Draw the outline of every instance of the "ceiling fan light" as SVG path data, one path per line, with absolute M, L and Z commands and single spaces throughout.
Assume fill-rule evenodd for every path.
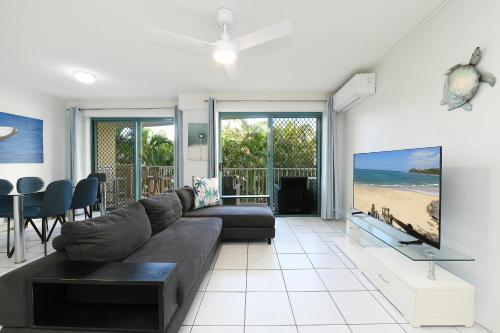
M 78 82 L 86 84 L 91 84 L 95 82 L 96 80 L 96 79 L 95 75 L 92 74 L 87 72 L 81 71 L 75 71 L 73 74 L 74 77 Z
M 224 64 L 229 64 L 234 63 L 237 57 L 237 53 L 232 45 L 228 43 L 223 43 L 225 44 L 218 45 L 215 49 L 213 55 L 214 59 L 219 63 Z

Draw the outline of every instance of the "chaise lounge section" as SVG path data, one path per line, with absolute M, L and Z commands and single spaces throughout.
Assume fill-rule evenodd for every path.
M 251 240 L 266 239 L 269 245 L 271 241 L 275 236 L 275 219 L 272 211 L 270 207 L 266 205 L 233 205 L 208 207 L 197 209 L 193 209 L 194 204 L 193 190 L 189 187 L 185 187 L 177 190 L 176 191 L 183 205 L 183 216 L 186 217 L 198 218 L 217 217 L 222 219 L 223 223 L 222 238 L 225 240 Z

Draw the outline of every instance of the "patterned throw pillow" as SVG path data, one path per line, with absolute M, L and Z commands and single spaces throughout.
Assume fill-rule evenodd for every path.
M 196 209 L 213 206 L 217 206 L 221 205 L 221 200 L 218 188 L 218 178 L 209 178 L 193 177 L 194 201 L 194 209 Z

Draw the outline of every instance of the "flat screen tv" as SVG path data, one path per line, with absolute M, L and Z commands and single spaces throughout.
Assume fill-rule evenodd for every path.
M 370 215 L 401 231 L 411 235 L 419 240 L 440 249 L 440 220 L 442 147 L 428 147 L 411 149 L 388 151 L 354 154 L 354 175 L 353 208 Z

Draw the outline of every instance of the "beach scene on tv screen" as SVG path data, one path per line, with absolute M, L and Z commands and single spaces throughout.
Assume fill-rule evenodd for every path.
M 440 156 L 441 152 L 440 147 L 427 148 L 360 154 L 355 154 L 354 165 L 354 208 L 369 214 L 399 229 L 435 245 L 439 245 L 440 173 Z

